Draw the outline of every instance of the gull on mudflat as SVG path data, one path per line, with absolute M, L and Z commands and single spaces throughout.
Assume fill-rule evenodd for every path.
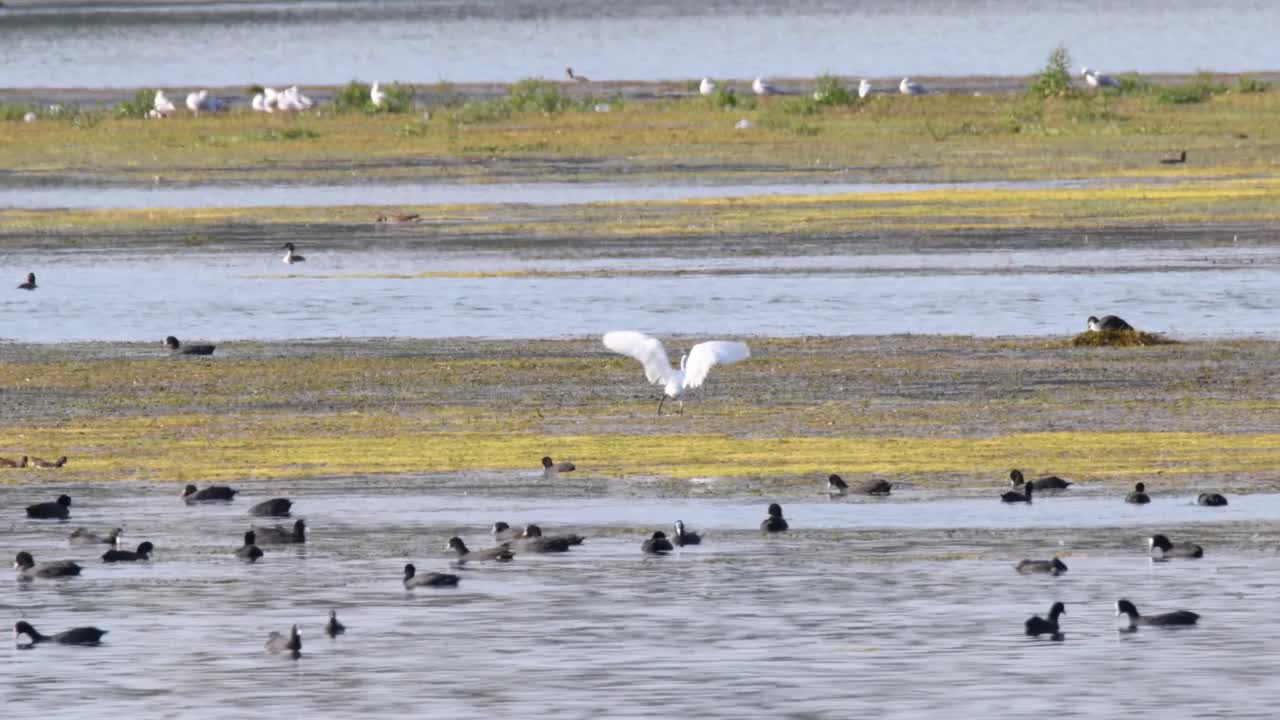
M 219 98 L 209 96 L 208 91 L 204 89 L 200 90 L 201 91 L 189 93 L 186 98 L 186 105 L 191 112 L 196 115 L 203 111 L 217 112 L 226 108 L 226 103 Z
M 752 84 L 752 90 L 757 95 L 770 95 L 775 94 L 778 92 L 775 86 L 767 80 L 761 77 L 756 77 Z
M 1107 75 L 1099 73 L 1085 66 L 1081 73 L 1085 80 L 1087 85 L 1094 88 L 1103 87 L 1119 87 L 1119 83 L 1113 78 Z
M 386 95 L 385 91 L 381 90 L 379 84 L 376 80 L 372 86 L 370 92 L 370 99 L 374 107 L 381 108 L 386 99 Z
M 909 77 L 904 77 L 899 84 L 899 90 L 901 94 L 908 95 L 919 95 L 927 93 L 925 88 L 918 83 L 911 81 Z
M 858 95 L 860 99 L 865 99 L 873 91 L 873 87 L 869 80 L 864 78 L 860 81 L 858 89 Z
M 704 76 L 701 81 L 699 87 L 699 91 L 702 96 L 709 96 L 713 95 L 717 87 L 716 82 Z
M 167 98 L 162 90 L 157 90 L 154 97 L 152 110 L 155 116 L 164 117 L 175 111 L 175 104 L 168 98 Z

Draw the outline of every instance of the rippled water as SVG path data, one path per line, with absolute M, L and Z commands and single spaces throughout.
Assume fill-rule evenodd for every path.
M 778 195 L 876 194 L 944 189 L 1032 189 L 1078 187 L 1096 183 L 1084 180 L 1048 180 L 1044 181 L 991 181 L 959 183 L 796 183 L 792 184 L 586 183 L 484 183 L 302 185 L 298 184 L 264 185 L 253 184 L 120 187 L 87 186 L 31 187 L 0 187 L 0 208 L 88 208 L 95 209 L 248 207 L 320 207 L 342 205 L 388 206 L 457 203 L 564 205 L 607 202 L 655 201 Z
M 1280 279 L 1280 256 L 1267 247 L 1167 250 L 1049 250 L 815 257 L 549 259 L 518 250 L 478 253 L 473 250 L 352 251 L 303 246 L 306 264 L 285 267 L 273 245 L 258 252 L 143 253 L 82 250 L 47 254 L 13 253 L 2 259 L 15 286 L 29 268 L 37 271 L 39 290 L 0 292 L 0 337 L 21 341 L 158 341 L 166 335 L 211 340 L 335 337 L 572 337 L 629 326 L 667 333 L 792 336 L 814 334 L 877 334 L 1068 335 L 1082 330 L 1087 316 L 1118 313 L 1142 329 L 1183 337 L 1280 336 L 1280 298 L 1272 291 Z M 510 276 L 447 276 L 477 271 L 518 273 Z
M 534 76 L 561 78 L 567 64 L 595 79 L 809 76 L 824 72 L 894 77 L 909 75 L 1027 74 L 1040 67 L 1055 44 L 1066 44 L 1080 63 L 1109 70 L 1175 71 L 1268 69 L 1256 48 L 1270 46 L 1280 11 L 1264 0 L 1224 0 L 1211 8 L 1192 0 L 1144 0 L 1120 4 L 1079 0 L 1041 5 L 1002 0 L 973 3 L 938 0 L 838 2 L 834 0 L 800 0 L 788 3 L 663 0 L 641 3 L 601 0 L 541 2 L 537 0 L 334 2 L 226 2 L 29 8 L 20 0 L 0 9 L 0 46 L 6 48 L 0 86 L 121 87 L 180 84 L 237 86 L 249 83 L 342 83 L 354 78 L 418 81 L 511 81 Z
M 1269 608 L 1280 574 L 1272 519 L 1280 508 L 1280 495 L 1236 496 L 1225 510 L 1196 507 L 1190 496 L 1157 494 L 1151 506 L 1137 507 L 1087 485 L 1030 506 L 1008 507 L 990 497 L 960 498 L 903 488 L 887 501 L 829 500 L 817 495 L 781 498 L 793 532 L 765 538 L 756 530 L 766 498 L 652 497 L 641 483 L 578 478 L 552 487 L 507 472 L 456 476 L 353 478 L 247 485 L 233 505 L 185 507 L 175 485 L 126 482 L 105 485 L 0 487 L 6 552 L 29 550 L 38 560 L 75 559 L 86 568 L 79 579 L 13 584 L 1 597 L 8 616 L 50 632 L 90 623 L 111 631 L 100 648 L 43 647 L 3 651 L 8 676 L 0 697 L 40 704 L 42 717 L 81 717 L 90 698 L 95 712 L 130 717 L 243 717 L 246 706 L 275 715 L 422 716 L 476 718 L 519 713 L 561 718 L 690 716 L 899 717 L 1092 717 L 1159 712 L 1162 717 L 1267 717 L 1272 711 L 1266 685 L 1280 668 L 1274 647 L 1280 628 Z M 468 566 L 458 589 L 403 591 L 398 579 L 407 560 L 425 571 L 447 569 L 444 540 L 458 533 L 474 547 L 488 546 L 487 527 L 498 519 L 587 534 L 587 542 L 564 556 L 520 556 L 505 566 Z M 261 563 L 247 567 L 231 557 L 253 501 L 285 493 L 312 529 L 306 546 L 269 546 Z M 94 559 L 103 549 L 66 545 L 66 533 L 80 525 L 103 530 L 123 524 L 129 544 L 151 539 L 158 551 L 152 563 L 107 567 Z M 1197 628 L 1119 635 L 1114 631 L 1113 603 L 1126 596 L 1147 612 L 1187 608 L 1203 615 Z M 677 518 L 706 534 L 705 544 L 661 559 L 641 556 L 640 541 Z M 1206 545 L 1204 560 L 1152 564 L 1145 558 L 1145 537 L 1155 530 Z M 1022 635 L 1021 621 L 1065 601 L 1066 643 L 1035 642 Z M 21 507 L 65 491 L 74 495 L 72 522 L 19 520 Z M 293 623 L 303 628 L 303 657 L 296 661 L 262 652 L 266 634 Z M 1013 561 L 1062 553 L 1071 570 L 1059 578 L 1018 576 Z M 331 641 L 319 632 L 331 607 L 348 626 L 348 634 Z

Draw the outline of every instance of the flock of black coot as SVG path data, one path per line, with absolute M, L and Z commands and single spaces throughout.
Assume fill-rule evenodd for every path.
M 516 529 L 501 521 L 492 525 L 491 532 L 497 546 L 472 551 L 460 537 L 451 537 L 446 545 L 458 567 L 471 562 L 509 562 L 522 553 L 563 553 L 583 543 L 586 538 L 577 534 L 546 535 L 537 524 L 529 524 Z M 291 528 L 276 526 L 254 527 L 243 534 L 243 542 L 233 553 L 243 562 L 254 563 L 265 555 L 259 544 L 297 544 L 306 542 L 306 522 L 298 517 Z M 108 563 L 149 561 L 156 547 L 149 541 L 141 542 L 134 551 L 120 548 L 124 533 L 120 527 L 101 534 L 77 527 L 68 537 L 69 544 L 109 546 L 100 559 Z M 52 635 L 44 635 L 25 620 L 14 625 L 15 638 L 29 638 L 21 647 L 28 648 L 44 642 L 73 645 L 98 645 L 107 631 L 92 627 L 80 627 Z M 15 564 L 18 580 L 27 582 L 42 579 L 75 577 L 82 573 L 81 565 L 69 560 L 37 563 L 31 553 L 23 551 L 17 554 Z M 687 529 L 683 521 L 675 521 L 672 536 L 658 530 L 641 544 L 642 553 L 663 556 L 678 547 L 701 544 L 701 535 Z M 455 587 L 461 582 L 459 575 L 442 572 L 419 572 L 413 563 L 404 565 L 402 584 L 405 589 Z M 186 484 L 181 496 L 187 505 L 232 502 L 239 491 L 226 486 L 214 485 L 201 488 Z M 70 518 L 71 498 L 65 494 L 53 501 L 26 507 L 26 517 L 35 519 L 66 520 Z M 289 652 L 295 659 L 301 655 L 301 630 L 294 624 L 287 634 L 272 631 L 265 644 L 266 651 L 274 653 Z M 253 505 L 248 511 L 250 516 L 283 519 L 291 516 L 293 502 L 286 498 L 272 498 Z M 767 516 L 759 525 L 764 532 L 780 532 L 789 529 L 779 504 L 768 505 Z M 545 477 L 572 470 L 576 467 L 568 462 L 555 463 L 547 456 L 542 463 Z M 345 628 L 332 610 L 323 631 L 331 637 L 344 633 Z

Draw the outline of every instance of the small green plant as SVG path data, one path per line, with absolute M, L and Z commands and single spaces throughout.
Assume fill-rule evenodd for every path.
M 1128 330 L 1110 331 L 1106 330 L 1094 331 L 1089 330 L 1078 334 L 1070 341 L 1070 345 L 1076 347 L 1135 347 L 1177 344 L 1177 341 L 1165 337 L 1161 335 L 1135 330 Z
M 856 94 L 851 92 L 842 85 L 837 77 L 829 74 L 825 74 L 818 77 L 813 95 L 814 99 L 818 104 L 832 106 L 845 106 L 855 104 L 858 99 Z
M 22 121 L 28 112 L 35 112 L 34 107 L 21 104 L 12 104 L 6 103 L 0 105 L 0 121 Z
M 504 98 L 486 101 L 476 102 L 469 102 L 449 112 L 449 121 L 451 125 L 471 125 L 497 122 L 509 119 L 513 111 L 510 105 Z
M 1134 95 L 1144 95 L 1149 94 L 1153 91 L 1154 87 L 1150 80 L 1139 74 L 1134 72 L 1129 72 L 1119 75 L 1115 79 L 1119 86 L 1115 90 L 1118 94 L 1127 96 Z
M 1060 45 L 1051 52 L 1045 66 L 1035 75 L 1026 89 L 1027 94 L 1040 98 L 1065 97 L 1072 96 L 1075 92 L 1070 73 L 1071 57 L 1066 48 Z
M 154 107 L 155 93 L 153 89 L 146 88 L 137 90 L 132 98 L 118 103 L 113 107 L 114 114 L 120 117 L 128 117 L 139 118 L 146 117 Z
M 713 106 L 720 109 L 735 108 L 738 104 L 738 99 L 736 94 L 732 88 L 720 88 L 718 87 L 710 98 L 711 102 Z
M 759 121 L 760 126 L 767 129 L 786 133 L 802 137 L 809 137 L 818 135 L 821 131 L 821 126 L 794 119 L 784 110 L 766 113 Z
M 405 113 L 413 110 L 415 91 L 412 85 L 395 82 L 380 88 L 384 94 L 384 98 L 382 104 L 376 108 L 376 112 L 393 113 Z
M 372 106 L 370 95 L 371 86 L 353 79 L 334 95 L 331 102 L 336 112 L 362 112 L 370 110 Z
M 1158 87 L 1156 91 L 1156 98 L 1160 103 L 1175 104 L 1190 104 L 1203 102 L 1215 95 L 1226 92 L 1228 88 L 1225 84 L 1215 81 L 1210 73 L 1201 72 L 1186 82 Z
M 311 129 L 302 127 L 291 127 L 280 131 L 274 130 L 269 130 L 261 134 L 261 138 L 268 141 L 295 140 L 301 140 L 314 139 L 320 137 L 320 133 Z
M 793 98 L 786 98 L 780 105 L 781 112 L 792 115 L 811 116 L 819 114 L 820 111 L 819 102 L 811 97 L 804 96 Z
M 1237 77 L 1234 92 L 1247 94 L 1256 93 L 1262 93 L 1268 90 L 1270 83 L 1260 80 L 1248 75 L 1242 75 Z
M 561 93 L 558 85 L 539 79 L 524 79 L 511 86 L 506 101 L 515 112 L 536 112 L 548 115 L 559 113 L 569 108 L 572 104 L 570 100 Z

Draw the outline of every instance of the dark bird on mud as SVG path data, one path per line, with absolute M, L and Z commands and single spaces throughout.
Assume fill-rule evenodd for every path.
M 1169 165 L 1182 164 L 1186 163 L 1187 158 L 1187 154 L 1185 150 L 1182 150 L 1180 154 L 1177 158 L 1162 158 L 1160 161 L 1161 164 Z
M 1001 495 L 1001 500 L 1006 503 L 1031 503 L 1034 489 L 1035 489 L 1033 484 L 1024 483 L 1023 488 L 1023 492 L 1010 491 L 1006 492 Z
M 1151 499 L 1146 492 L 1145 483 L 1139 482 L 1135 484 L 1134 491 L 1128 494 L 1125 498 L 1125 502 L 1136 504 L 1145 504 L 1150 503 Z
M 456 587 L 460 581 L 458 575 L 432 572 L 419 575 L 412 563 L 404 565 L 404 577 L 403 584 L 406 589 L 423 586 L 430 587 Z
M 658 555 L 668 553 L 674 550 L 674 547 L 662 531 L 655 531 L 651 537 L 645 540 L 642 544 L 642 553 Z
M 1101 318 L 1094 316 L 1090 316 L 1087 320 L 1088 330 L 1097 332 L 1100 331 L 1133 331 L 1134 329 L 1131 325 L 1121 318 L 1113 315 L 1106 315 Z
M 19 579 L 70 577 L 80 575 L 81 567 L 72 561 L 66 560 L 49 562 L 36 565 L 33 556 L 25 550 L 16 554 L 15 567 Z
M 1026 635 L 1037 637 L 1041 635 L 1049 635 L 1051 640 L 1062 641 L 1065 636 L 1061 633 L 1058 620 L 1061 615 L 1065 614 L 1065 605 L 1060 602 L 1055 602 L 1050 609 L 1047 619 L 1035 615 L 1025 621 L 1024 626 Z
M 852 492 L 876 496 L 885 496 L 890 495 L 892 484 L 882 479 L 872 478 L 859 483 L 852 487 Z M 829 495 L 844 495 L 850 492 L 851 488 L 839 475 L 831 474 L 827 479 Z
M 60 468 L 64 466 L 68 459 L 66 456 L 61 456 L 55 460 L 51 461 L 42 459 L 38 457 L 32 456 L 30 459 L 30 463 L 37 468 Z
M 1203 493 L 1198 496 L 1197 501 L 1198 505 L 1214 507 L 1222 507 L 1228 505 L 1228 501 L 1223 495 L 1216 493 Z
M 761 522 L 760 526 L 762 531 L 773 533 L 786 531 L 789 527 L 788 523 L 783 517 L 782 508 L 778 503 L 773 503 L 768 506 L 768 516 Z
M 169 349 L 172 355 L 176 356 L 181 355 L 192 355 L 205 356 L 212 355 L 215 349 L 215 345 L 209 344 L 196 344 L 182 345 L 175 336 L 167 336 L 164 342 L 165 346 Z
M 36 277 L 34 273 L 28 273 L 26 282 L 18 285 L 16 288 L 26 290 L 33 290 L 37 288 L 36 281 Z
M 118 544 L 123 532 L 122 528 L 115 528 L 104 537 L 83 528 L 78 528 L 69 534 L 69 543 L 74 545 L 95 544 L 107 544 L 114 545 Z
M 194 484 L 187 484 L 183 490 L 182 499 L 188 504 L 210 502 L 228 502 L 233 500 L 238 491 L 226 486 L 211 485 L 200 491 Z
M 293 502 L 284 498 L 275 498 L 269 500 L 263 501 L 256 504 L 251 507 L 248 512 L 251 516 L 268 517 L 289 517 Z
M 569 80 L 580 82 L 589 82 L 589 78 L 585 76 L 575 74 L 571 67 L 566 67 L 566 74 Z
M 242 546 L 236 550 L 236 556 L 245 562 L 252 563 L 263 556 L 263 552 L 256 544 L 256 534 L 252 529 L 244 534 L 244 541 Z
M 132 551 L 115 549 L 109 550 L 101 556 L 102 561 L 110 563 L 117 562 L 133 562 L 150 560 L 150 556 L 154 550 L 153 544 L 147 540 L 138 545 L 136 551 Z
M 296 623 L 291 629 L 287 637 L 276 631 L 271 632 L 265 644 L 266 651 L 273 654 L 288 651 L 294 659 L 300 658 L 302 644 L 300 631 Z
M 1157 534 L 1150 537 L 1148 541 L 1150 552 L 1153 559 L 1161 560 L 1175 558 L 1201 558 L 1204 554 L 1203 548 L 1197 544 L 1189 542 L 1172 543 L 1164 534 Z
M 400 215 L 380 215 L 376 218 L 376 222 L 381 223 L 393 224 L 414 222 L 421 218 L 419 214 L 402 214 Z
M 449 539 L 447 549 L 456 554 L 459 563 L 464 563 L 470 561 L 493 561 L 506 562 L 512 560 L 514 555 L 507 544 L 481 550 L 471 551 L 462 539 L 456 536 Z
M 1068 568 L 1059 558 L 1056 557 L 1050 560 L 1034 560 L 1024 559 L 1014 566 L 1016 570 L 1019 574 L 1049 574 L 1056 576 L 1067 572 Z
M 77 627 L 51 636 L 47 636 L 40 633 L 31 625 L 25 621 L 19 621 L 13 626 L 15 640 L 20 636 L 25 635 L 30 638 L 30 643 L 22 647 L 29 647 L 40 643 L 51 642 L 56 644 L 90 646 L 99 645 L 102 637 L 109 632 L 95 627 Z
M 548 456 L 544 456 L 541 460 L 544 479 L 552 479 L 561 473 L 574 471 L 577 467 L 571 462 L 565 461 L 557 463 L 553 462 L 552 458 Z
M 1026 483 L 1032 485 L 1034 489 L 1039 491 L 1048 490 L 1059 490 L 1068 488 L 1072 483 L 1056 476 L 1047 476 L 1035 479 L 1036 480 L 1026 481 L 1023 474 L 1020 470 L 1015 469 L 1010 472 L 1010 483 L 1016 488 Z
M 1115 616 L 1128 615 L 1128 630 L 1135 630 L 1138 625 L 1157 626 L 1187 626 L 1196 624 L 1200 616 L 1196 613 L 1184 610 L 1180 610 L 1162 614 L 1145 616 L 1141 615 L 1134 604 L 1125 599 L 1120 599 L 1116 605 L 1117 611 Z
M 332 637 L 345 633 L 346 628 L 336 617 L 336 610 L 330 610 L 329 619 L 325 625 L 324 630 L 327 636 Z
M 300 518 L 295 521 L 291 529 L 286 529 L 279 525 L 272 527 L 257 527 L 253 528 L 259 542 L 266 544 L 302 544 L 306 542 L 306 525 L 304 519 Z
M 28 466 L 29 457 L 24 455 L 17 460 L 12 460 L 8 458 L 0 457 L 0 467 L 24 468 Z
M 499 521 L 494 523 L 491 529 L 491 533 L 496 540 L 501 541 L 516 539 L 523 536 L 523 531 L 519 528 L 512 528 L 507 522 Z
M 69 509 L 71 505 L 71 497 L 64 494 L 58 497 L 56 501 L 36 504 L 26 507 L 26 514 L 28 518 L 41 519 L 69 519 Z
M 696 545 L 701 543 L 701 538 L 699 534 L 687 531 L 683 522 L 678 520 L 674 524 L 674 528 L 673 541 L 676 546 Z

